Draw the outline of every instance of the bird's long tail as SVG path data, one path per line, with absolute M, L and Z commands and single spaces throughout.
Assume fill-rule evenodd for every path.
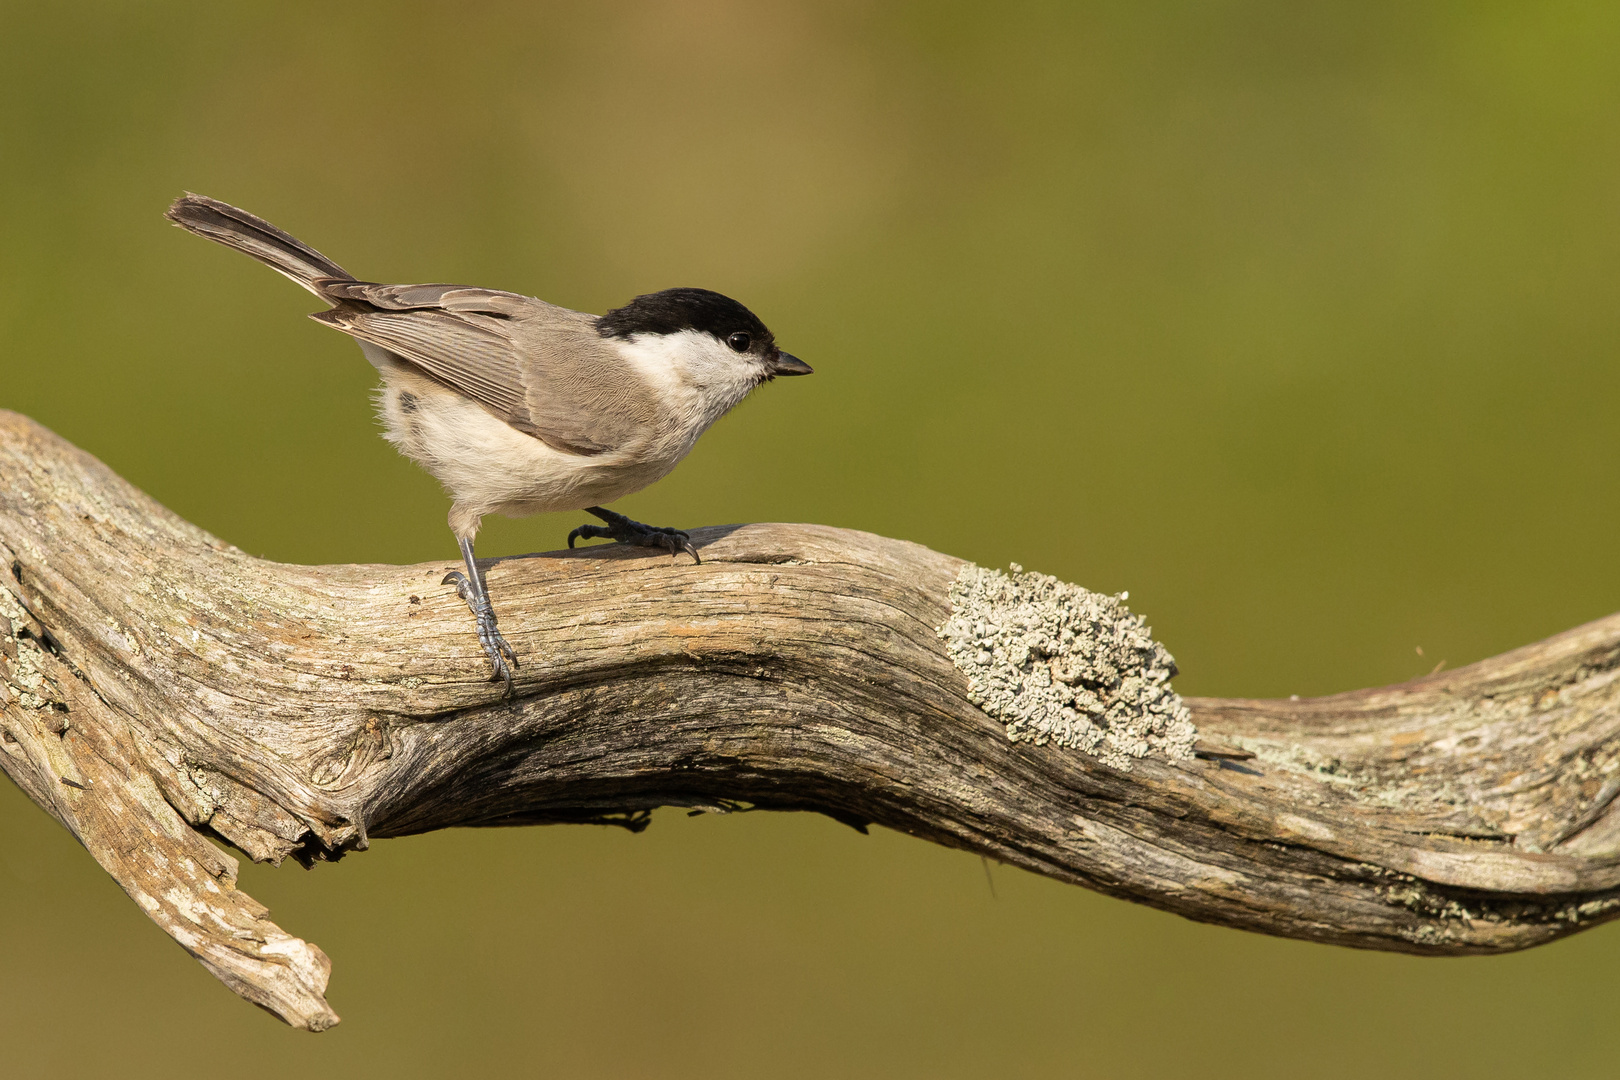
M 323 294 L 315 283 L 321 279 L 354 280 L 353 276 L 318 252 L 261 218 L 223 202 L 188 192 L 173 203 L 165 215 L 178 226 L 242 252 L 268 265 L 318 296 Z

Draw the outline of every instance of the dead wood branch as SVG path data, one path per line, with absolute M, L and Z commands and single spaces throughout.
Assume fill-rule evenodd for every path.
M 20 415 L 0 412 L 0 766 L 70 831 L 164 929 L 236 991 L 295 1025 L 319 1031 L 337 1021 L 323 997 L 329 965 L 319 948 L 284 933 L 234 884 L 236 863 L 209 840 L 219 836 L 259 861 L 332 859 L 373 839 L 453 826 L 598 821 L 639 826 L 654 806 L 806 808 L 858 825 L 872 822 L 1204 921 L 1323 942 L 1437 955 L 1522 949 L 1599 923 L 1620 909 L 1619 615 L 1470 667 L 1392 687 L 1302 701 L 1188 699 L 1200 736 L 1228 755 L 1177 762 L 1146 757 L 1127 773 L 1066 747 L 1017 742 L 975 705 L 936 631 L 951 613 L 950 589 L 966 563 L 907 543 L 817 526 L 759 525 L 694 531 L 704 564 L 613 548 L 498 560 L 489 571 L 504 630 L 524 661 L 513 703 L 490 681 L 464 605 L 440 579 L 451 565 L 301 567 L 256 560 L 173 516 L 85 454 Z

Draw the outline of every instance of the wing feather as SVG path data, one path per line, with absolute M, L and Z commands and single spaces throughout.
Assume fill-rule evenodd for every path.
M 545 303 L 520 294 L 451 284 L 418 284 L 392 285 L 353 281 L 334 282 L 322 291 L 332 299 L 346 299 L 389 310 L 440 309 L 459 312 L 476 312 L 505 317 L 513 317 L 532 313 L 535 306 Z
M 649 387 L 595 332 L 594 318 L 517 294 L 445 284 L 392 285 L 347 281 L 322 283 L 322 293 L 337 305 L 310 317 L 380 347 L 480 403 L 514 427 L 560 450 L 592 456 L 624 445 L 650 424 L 653 407 Z

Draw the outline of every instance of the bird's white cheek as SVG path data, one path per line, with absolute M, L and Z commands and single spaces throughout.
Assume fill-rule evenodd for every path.
M 745 396 L 757 383 L 756 368 L 710 335 L 692 330 L 668 335 L 641 335 L 620 345 L 620 352 L 631 367 L 652 389 L 673 429 L 669 435 L 688 446 L 698 435 Z

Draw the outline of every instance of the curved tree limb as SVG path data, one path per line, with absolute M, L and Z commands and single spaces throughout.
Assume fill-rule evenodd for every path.
M 873 822 L 1196 919 L 1314 941 L 1426 954 L 1491 953 L 1528 947 L 1602 922 L 1620 911 L 1620 615 L 1491 660 L 1396 686 L 1302 701 L 1187 699 L 1210 757 L 1176 762 L 1145 758 L 1126 773 L 1067 747 L 1017 742 L 973 703 L 936 630 L 951 615 L 951 587 L 967 563 L 907 543 L 817 526 L 758 525 L 694 531 L 703 565 L 612 547 L 498 560 L 489 569 L 505 632 L 523 659 L 516 701 L 503 701 L 453 589 L 438 582 L 450 565 L 290 567 L 252 558 L 173 516 L 85 454 L 23 417 L 0 411 L 0 767 L 76 836 L 154 920 L 233 989 L 294 1025 L 320 1031 L 338 1020 L 323 999 L 330 964 L 317 947 L 282 932 L 234 883 L 236 863 L 209 841 L 218 836 L 259 861 L 334 859 L 379 838 L 454 826 L 596 821 L 639 827 L 657 805 L 817 810 L 858 826 Z

